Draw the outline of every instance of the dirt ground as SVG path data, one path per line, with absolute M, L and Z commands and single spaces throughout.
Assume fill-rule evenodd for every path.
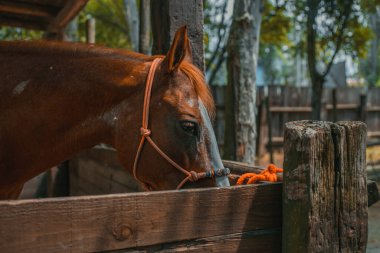
M 377 203 L 369 208 L 368 227 L 369 227 L 368 234 L 367 253 L 380 253 L 380 202 L 377 202 Z

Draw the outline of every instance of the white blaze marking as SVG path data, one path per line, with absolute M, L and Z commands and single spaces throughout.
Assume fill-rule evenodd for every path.
M 188 99 L 187 102 L 190 107 L 194 107 L 194 100 L 192 99 Z
M 27 81 L 23 81 L 18 84 L 13 90 L 13 93 L 14 95 L 18 95 L 22 93 L 23 92 L 27 85 L 30 81 L 31 80 L 25 80 Z

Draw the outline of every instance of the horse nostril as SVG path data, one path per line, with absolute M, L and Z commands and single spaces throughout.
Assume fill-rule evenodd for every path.
M 151 184 L 147 183 L 144 183 L 144 188 L 149 191 L 153 191 L 154 189 Z

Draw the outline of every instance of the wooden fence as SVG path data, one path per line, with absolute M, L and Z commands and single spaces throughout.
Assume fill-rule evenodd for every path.
M 0 201 L 0 252 L 115 252 L 200 252 L 365 252 L 367 236 L 367 207 L 378 200 L 378 190 L 375 183 L 368 184 L 366 180 L 365 167 L 365 152 L 366 130 L 364 124 L 356 122 L 333 123 L 300 121 L 287 124 L 285 131 L 285 144 L 284 183 L 261 184 L 223 188 L 189 189 L 170 191 L 69 197 L 34 200 Z M 93 169 L 98 170 L 98 166 L 118 167 L 110 150 L 106 150 L 102 157 L 98 150 L 95 156 L 81 153 L 71 165 L 77 166 L 76 171 L 71 177 L 77 177 L 72 183 L 84 192 L 78 194 L 123 191 L 121 184 L 125 184 L 121 171 L 113 171 L 96 179 L 88 179 Z M 260 170 L 245 164 L 225 161 L 225 165 L 230 167 L 236 173 Z M 112 184 L 103 183 L 102 180 L 119 181 L 117 188 L 112 188 Z M 235 174 L 230 179 L 232 183 L 237 179 Z M 77 167 L 85 166 L 89 172 Z M 371 195 L 367 197 L 367 185 Z M 94 188 L 98 181 L 100 186 Z M 135 188 L 124 186 L 129 190 Z
M 258 126 L 257 131 L 258 135 L 257 142 L 257 155 L 270 151 L 273 147 L 282 146 L 284 134 L 284 126 L 286 122 L 300 120 L 306 120 L 311 119 L 311 89 L 307 87 L 277 86 L 269 86 L 257 88 L 257 118 Z M 322 120 L 333 121 L 359 120 L 365 122 L 368 128 L 368 132 L 369 142 L 380 137 L 380 88 L 371 88 L 366 91 L 362 88 L 356 88 L 348 87 L 336 89 L 328 88 L 324 89 L 322 101 L 323 107 L 322 115 Z M 217 109 L 215 127 L 218 142 L 222 151 L 224 143 L 224 86 L 215 86 L 212 87 Z

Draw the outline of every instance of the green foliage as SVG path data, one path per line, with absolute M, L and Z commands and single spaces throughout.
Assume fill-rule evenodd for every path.
M 363 11 L 367 13 L 369 13 L 373 12 L 376 8 L 380 6 L 380 0 L 361 0 L 360 2 L 360 6 Z
M 345 54 L 355 57 L 363 57 L 366 55 L 368 42 L 373 36 L 368 24 L 365 19 L 365 14 L 364 9 L 360 6 L 363 1 L 357 0 L 324 0 L 317 3 L 316 7 L 314 28 L 316 36 L 317 59 L 328 64 L 332 59 L 337 47 L 345 52 Z M 305 35 L 307 31 L 307 16 L 312 14 L 307 9 L 310 5 L 305 6 L 301 6 L 305 9 L 299 10 L 299 16 L 296 20 L 301 27 L 305 27 L 304 31 Z M 370 4 L 379 0 L 366 0 L 368 6 Z
M 85 8 L 80 13 L 77 17 L 79 40 L 85 43 L 86 39 L 86 25 L 85 23 L 87 18 L 92 17 L 96 19 L 96 43 L 99 44 L 111 47 L 131 49 L 131 45 L 128 32 L 129 32 L 125 14 L 125 7 L 122 0 L 98 0 L 94 1 L 89 1 Z M 15 40 L 20 39 L 24 40 L 33 39 L 42 39 L 44 31 L 35 31 L 21 28 L 5 27 L 0 28 L 0 40 Z
M 374 38 L 374 35 L 371 29 L 367 26 L 363 26 L 357 18 L 353 19 L 351 19 L 348 24 L 348 29 L 347 27 L 348 32 L 344 38 L 344 44 L 343 48 L 346 53 L 350 53 L 351 51 L 351 55 L 356 56 L 354 57 L 362 58 L 366 57 L 367 53 L 368 46 L 367 46 L 369 41 Z
M 42 31 L 23 29 L 25 28 L 5 27 L 1 27 L 0 30 L 0 40 L 27 40 L 40 39 L 44 36 Z
M 216 0 L 212 1 L 208 0 L 204 0 L 204 37 L 205 53 L 205 57 L 206 65 L 212 65 L 209 62 L 215 52 L 215 50 L 220 51 L 225 44 L 227 40 L 229 26 L 231 21 L 226 19 L 227 4 L 227 0 Z
M 270 1 L 265 1 L 264 6 L 264 10 L 262 15 L 262 19 L 260 39 L 260 43 L 265 45 L 266 44 L 274 45 L 280 47 L 284 45 L 291 46 L 291 42 L 288 37 L 292 26 L 291 22 L 291 18 L 287 12 L 285 6 L 277 6 Z
M 85 20 L 90 17 L 96 18 L 96 43 L 105 45 L 110 47 L 132 49 L 128 33 L 128 26 L 126 20 L 125 12 L 125 8 L 122 0 L 98 0 L 96 1 L 89 1 L 84 10 L 80 14 L 78 19 L 79 21 L 79 31 L 80 41 L 85 42 Z

